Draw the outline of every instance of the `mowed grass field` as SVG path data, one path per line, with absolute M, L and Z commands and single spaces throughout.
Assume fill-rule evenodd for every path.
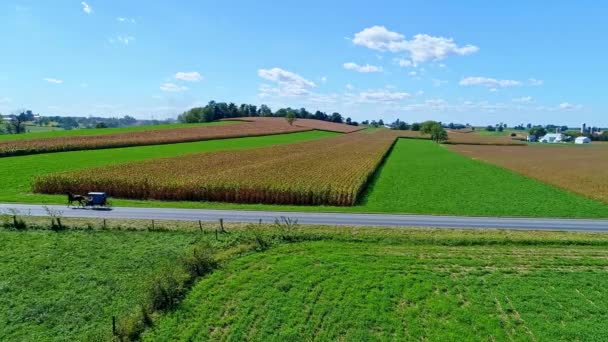
M 450 146 L 451 150 L 461 153 L 466 156 L 494 164 L 588 197 L 597 199 L 608 203 L 608 146 L 594 143 L 588 145 L 560 144 L 535 144 L 522 148 L 503 146 Z
M 145 296 L 146 280 L 161 270 L 173 264 L 177 258 L 187 251 L 189 245 L 198 239 L 198 234 L 174 232 L 80 231 L 68 231 L 57 233 L 50 231 L 15 231 L 0 229 L 0 320 L 0 341 L 95 341 L 110 340 L 112 332 L 112 316 L 123 315 L 137 305 Z
M 321 131 L 308 131 L 303 132 L 268 136 L 213 140 L 189 143 L 169 144 L 98 150 L 66 152 L 0 158 L 0 201 L 7 202 L 52 203 L 65 203 L 65 196 L 56 196 L 35 194 L 31 194 L 31 182 L 36 176 L 49 173 L 72 170 L 82 170 L 88 168 L 105 165 L 192 153 L 211 151 L 251 148 L 331 137 L 338 134 Z
M 490 164 L 477 161 L 453 152 L 446 147 L 428 141 L 403 139 L 398 142 L 360 206 L 370 211 L 382 211 L 427 214 L 447 214 L 481 216 L 580 217 L 608 217 L 608 206 L 604 203 L 575 194 Z
M 0 141 L 20 140 L 24 139 L 43 138 L 68 137 L 79 136 L 105 135 L 118 133 L 137 132 L 156 130 L 179 128 L 186 128 L 200 126 L 210 126 L 231 124 L 240 122 L 236 121 L 218 121 L 214 122 L 195 124 L 174 124 L 152 125 L 133 126 L 114 128 L 92 129 L 74 129 L 70 130 L 56 129 L 49 127 L 27 126 L 26 129 L 32 132 L 29 133 L 19 134 L 4 134 L 0 135 Z
M 361 230 L 345 230 L 343 237 L 326 235 L 330 240 L 304 242 L 282 245 L 264 252 L 247 255 L 233 261 L 200 281 L 176 310 L 163 316 L 143 338 L 148 341 L 169 340 L 197 341 L 208 340 L 332 340 L 355 341 L 373 340 L 450 341 L 494 340 L 541 341 L 608 340 L 608 291 L 604 285 L 608 279 L 608 250 L 604 242 L 588 240 L 569 241 L 575 234 L 485 231 L 479 232 L 416 230 L 396 230 L 372 233 Z M 592 239 L 604 239 L 606 235 L 596 234 Z

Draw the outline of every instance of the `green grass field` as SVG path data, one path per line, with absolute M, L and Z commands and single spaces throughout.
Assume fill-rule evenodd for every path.
M 333 236 L 332 240 L 288 244 L 236 259 L 200 281 L 177 310 L 162 317 L 144 337 L 149 341 L 168 340 L 198 341 L 207 340 L 259 340 L 270 341 L 323 340 L 361 341 L 370 340 L 453 341 L 492 340 L 541 341 L 608 340 L 608 291 L 604 285 L 608 279 L 608 252 L 605 241 L 567 241 L 576 234 L 524 232 L 494 232 L 432 231 L 415 229 L 406 231 L 386 231 L 382 237 L 366 235 L 365 230 L 348 231 L 342 238 Z
M 59 203 L 65 203 L 63 196 L 32 194 L 30 183 L 35 176 L 47 173 L 83 169 L 97 166 L 170 156 L 189 153 L 259 147 L 324 138 L 339 135 L 335 133 L 320 131 L 309 131 L 295 133 L 267 136 L 238 138 L 163 145 L 157 145 L 110 149 L 54 153 L 12 157 L 0 158 L 0 202 Z
M 65 137 L 72 136 L 104 135 L 117 133 L 136 132 L 154 130 L 158 130 L 176 128 L 182 128 L 198 126 L 207 126 L 222 125 L 235 123 L 238 121 L 220 121 L 215 122 L 196 124 L 172 124 L 156 125 L 134 126 L 115 128 L 93 129 L 75 129 L 71 130 L 55 129 L 47 127 L 27 126 L 26 128 L 31 131 L 30 133 L 18 134 L 4 134 L 0 135 L 0 141 L 7 140 L 15 140 L 37 138 Z
M 472 134 L 477 134 L 483 136 L 508 136 L 512 133 L 527 135 L 527 130 L 522 130 L 508 129 L 510 128 L 505 129 L 501 132 L 497 131 L 488 131 L 483 127 L 477 127 L 475 133 Z
M 112 315 L 120 319 L 132 313 L 148 297 L 150 280 L 174 267 L 183 257 L 191 254 L 193 245 L 208 244 L 214 248 L 217 260 L 222 260 L 218 269 L 200 279 L 176 308 L 155 314 L 153 326 L 144 335 L 145 340 L 550 340 L 605 340 L 608 336 L 608 291 L 604 285 L 608 279 L 608 234 L 586 233 L 483 230 L 401 229 L 296 226 L 291 229 L 269 225 L 227 225 L 228 233 L 215 237 L 213 224 L 205 224 L 201 234 L 196 223 L 156 221 L 156 231 L 148 231 L 150 223 L 142 220 L 112 220 L 104 231 L 99 220 L 65 219 L 64 224 L 80 229 L 55 232 L 44 229 L 45 219 L 25 217 L 29 226 L 37 229 L 18 231 L 0 227 L 0 341 L 111 340 Z M 268 243 L 268 249 L 255 250 L 260 238 Z
M 88 232 L 69 231 L 58 233 L 50 231 L 12 231 L 0 229 L 0 341 L 80 341 L 109 340 L 112 332 L 112 315 L 119 316 L 130 310 L 141 301 L 144 294 L 145 280 L 163 268 L 173 264 L 176 258 L 184 253 L 190 244 L 197 240 L 198 234 L 171 232 L 157 233 L 153 232 L 99 231 Z

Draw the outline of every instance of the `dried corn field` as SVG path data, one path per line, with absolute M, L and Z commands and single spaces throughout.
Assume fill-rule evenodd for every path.
M 7 141 L 0 141 L 0 157 L 56 152 L 98 149 L 136 146 L 166 144 L 200 141 L 205 140 L 243 137 L 258 136 L 306 131 L 313 129 L 304 127 L 290 126 L 284 120 L 272 122 L 252 122 L 213 126 L 202 126 L 133 132 L 99 135 L 28 139 Z
M 328 139 L 255 149 L 195 154 L 98 168 L 81 171 L 47 175 L 34 180 L 34 192 L 51 193 L 62 193 L 66 192 L 85 193 L 93 189 L 107 192 L 113 197 L 133 199 L 148 199 L 182 201 L 214 201 L 244 203 L 286 204 L 309 205 L 354 205 L 372 175 L 389 151 L 397 136 L 388 131 L 380 134 L 369 134 L 355 133 Z
M 318 120 L 310 119 L 298 119 L 293 122 L 293 126 L 312 129 L 329 131 L 341 133 L 350 133 L 362 130 L 367 127 L 361 126 L 355 126 L 337 123 Z M 281 117 L 242 117 L 238 118 L 223 119 L 225 120 L 230 121 L 236 120 L 252 122 L 263 122 L 267 123 L 274 122 L 278 122 L 282 124 L 287 124 L 286 119 Z
M 539 180 L 588 197 L 608 202 L 608 146 L 526 146 L 522 147 L 514 146 L 476 146 L 454 145 L 449 148 L 474 159 L 478 159 L 498 165 Z

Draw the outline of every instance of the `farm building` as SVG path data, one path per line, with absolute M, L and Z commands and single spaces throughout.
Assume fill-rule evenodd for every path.
M 564 141 L 565 141 L 565 136 L 561 133 L 549 133 L 539 139 L 538 141 L 544 143 L 558 143 Z
M 529 142 L 536 142 L 538 139 L 536 135 L 528 135 L 526 139 Z
M 591 139 L 587 137 L 583 136 L 582 136 L 575 138 L 575 144 L 586 144 L 591 143 Z

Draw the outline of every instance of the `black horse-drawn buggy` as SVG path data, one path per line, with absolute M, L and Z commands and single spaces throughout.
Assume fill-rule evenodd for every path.
M 106 209 L 110 207 L 107 194 L 104 192 L 89 192 L 86 196 L 82 195 L 78 195 L 68 192 L 68 208 L 75 203 L 73 202 L 77 202 L 79 206 L 84 208 L 88 207 L 95 208 L 104 208 Z

